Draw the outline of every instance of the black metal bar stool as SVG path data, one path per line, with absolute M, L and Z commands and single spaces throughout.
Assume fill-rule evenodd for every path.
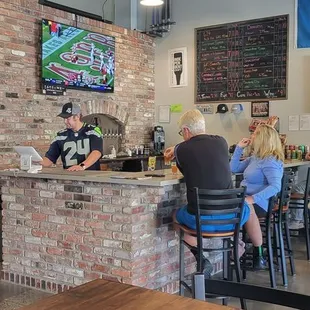
M 281 191 L 278 199 L 273 209 L 273 221 L 275 232 L 276 247 L 277 253 L 277 259 L 278 265 L 281 269 L 282 277 L 284 286 L 288 286 L 287 274 L 286 261 L 286 257 L 289 258 L 291 273 L 293 276 L 295 273 L 295 267 L 293 253 L 290 236 L 288 232 L 288 208 L 290 201 L 291 193 L 294 180 L 294 174 L 290 169 L 285 171 L 282 180 Z M 284 243 L 285 240 L 286 246 Z
M 273 245 L 272 230 L 271 231 L 273 218 L 272 212 L 275 203 L 276 197 L 271 197 L 269 200 L 267 216 L 263 218 L 259 218 L 259 220 L 263 235 L 263 242 L 262 246 L 266 249 L 267 253 L 268 268 L 269 272 L 270 282 L 272 288 L 276 288 L 275 270 L 274 265 Z M 242 256 L 241 261 L 241 267 L 244 281 L 246 278 L 247 271 L 254 271 L 253 260 L 253 254 L 246 251 L 244 255 Z M 247 244 L 251 243 L 246 236 L 246 232 L 243 228 L 242 232 L 243 236 L 243 241 Z
M 223 279 L 231 280 L 230 265 L 230 255 L 233 251 L 233 256 L 237 281 L 241 282 L 241 271 L 238 253 L 240 226 L 244 204 L 245 188 L 218 190 L 208 190 L 193 188 L 192 190 L 195 194 L 194 214 L 196 219 L 196 230 L 192 230 L 187 227 L 182 225 L 178 225 L 180 230 L 180 266 L 179 273 L 180 295 L 184 296 L 184 289 L 192 291 L 191 286 L 185 282 L 184 267 L 184 245 L 190 249 L 197 251 L 197 272 L 203 273 L 203 252 L 214 253 L 219 252 L 223 253 Z M 205 248 L 203 244 L 203 239 L 214 239 L 216 238 L 222 240 L 222 248 Z M 225 231 L 211 232 L 202 232 L 202 225 L 211 225 L 219 228 L 223 226 L 228 226 Z M 184 240 L 184 233 L 197 237 L 197 246 L 192 246 Z M 201 216 L 212 216 L 222 216 L 225 219 L 202 219 Z M 245 301 L 241 300 L 242 309 L 246 309 Z M 223 298 L 223 304 L 227 304 L 227 299 Z M 208 296 L 209 298 L 215 296 Z
M 283 229 L 283 225 L 286 231 L 287 227 L 284 223 L 283 218 L 287 216 L 288 205 L 291 194 L 292 185 L 294 174 L 290 171 L 285 171 L 282 178 L 281 187 L 281 191 L 278 196 L 271 197 L 269 200 L 268 211 L 266 217 L 259 219 L 263 234 L 264 241 L 263 246 L 267 251 L 268 271 L 269 269 L 270 284 L 272 288 L 277 288 L 276 280 L 274 259 L 276 259 L 277 264 L 281 269 L 283 281 L 283 285 L 287 287 L 287 275 L 285 249 L 287 252 L 290 260 L 292 272 L 295 272 L 292 249 L 289 237 L 286 237 L 287 248 L 284 246 Z M 249 267 L 247 262 L 253 259 L 252 255 L 246 253 L 242 259 L 241 267 L 243 272 L 243 278 L 246 279 L 246 271 L 253 271 L 253 268 Z M 245 241 L 245 232 L 243 229 L 243 238 Z
M 310 245 L 309 224 L 309 209 L 308 205 L 310 200 L 309 192 L 310 186 L 310 168 L 309 166 L 307 173 L 306 185 L 305 190 L 303 194 L 295 193 L 292 194 L 289 206 L 289 209 L 303 209 L 304 224 L 305 232 L 306 243 L 307 255 L 307 260 L 310 260 Z

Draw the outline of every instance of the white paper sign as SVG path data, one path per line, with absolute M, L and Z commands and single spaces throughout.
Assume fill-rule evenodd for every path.
M 299 115 L 292 115 L 290 116 L 289 117 L 289 131 L 298 131 L 300 126 L 300 122 Z
M 158 107 L 158 122 L 163 123 L 169 123 L 170 121 L 170 105 L 162 105 Z
M 310 130 L 310 115 L 300 115 L 300 130 L 303 131 Z

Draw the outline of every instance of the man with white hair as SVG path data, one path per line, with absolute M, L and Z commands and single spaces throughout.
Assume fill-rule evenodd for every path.
M 197 187 L 201 189 L 216 189 L 218 190 L 229 189 L 233 187 L 232 180 L 232 176 L 229 162 L 228 147 L 226 140 L 221 136 L 205 134 L 205 119 L 199 110 L 195 109 L 187 112 L 180 118 L 179 123 L 180 130 L 179 134 L 183 137 L 184 141 L 176 146 L 168 148 L 165 152 L 165 157 L 171 159 L 175 157 L 178 168 L 184 176 L 187 188 L 187 205 L 178 209 L 173 215 L 175 223 L 185 225 L 191 229 L 196 230 L 195 216 L 193 215 L 195 206 L 195 198 L 190 189 Z M 202 225 L 202 231 L 213 232 L 218 232 L 227 229 L 227 227 L 221 227 L 213 225 Z M 251 223 L 250 209 L 245 205 L 241 220 L 241 226 L 246 222 Z M 204 273 L 207 277 L 211 275 L 212 271 L 212 264 L 204 257 Z M 185 235 L 185 239 L 190 245 L 195 246 L 197 245 L 196 237 Z M 244 243 L 240 241 L 240 256 L 244 246 Z M 192 250 L 192 254 L 197 258 L 197 250 Z M 212 219 L 220 219 L 220 216 L 213 215 Z
M 227 189 L 232 187 L 231 171 L 229 163 L 228 146 L 226 141 L 223 137 L 215 135 L 208 135 L 205 131 L 205 119 L 199 110 L 195 109 L 189 111 L 182 115 L 179 121 L 179 125 L 180 129 L 179 134 L 183 137 L 184 141 L 176 146 L 167 149 L 165 152 L 165 157 L 175 157 L 178 168 L 184 175 L 186 183 L 188 189 L 195 187 L 203 189 Z M 189 203 L 193 202 L 192 194 L 188 190 L 187 195 Z

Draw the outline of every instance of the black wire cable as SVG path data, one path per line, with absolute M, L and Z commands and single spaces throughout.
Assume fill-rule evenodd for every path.
M 105 0 L 102 6 L 102 17 L 104 20 L 104 7 L 106 3 L 108 0 Z

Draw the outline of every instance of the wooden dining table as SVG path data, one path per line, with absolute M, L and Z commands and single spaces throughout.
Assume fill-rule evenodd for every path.
M 20 310 L 96 310 L 156 310 L 154 309 L 167 310 L 175 309 L 182 310 L 236 310 L 236 308 L 228 307 L 197 300 L 176 295 L 169 294 L 116 282 L 107 281 L 102 279 L 98 279 L 77 287 L 65 292 L 45 298 L 31 305 L 20 308 Z

